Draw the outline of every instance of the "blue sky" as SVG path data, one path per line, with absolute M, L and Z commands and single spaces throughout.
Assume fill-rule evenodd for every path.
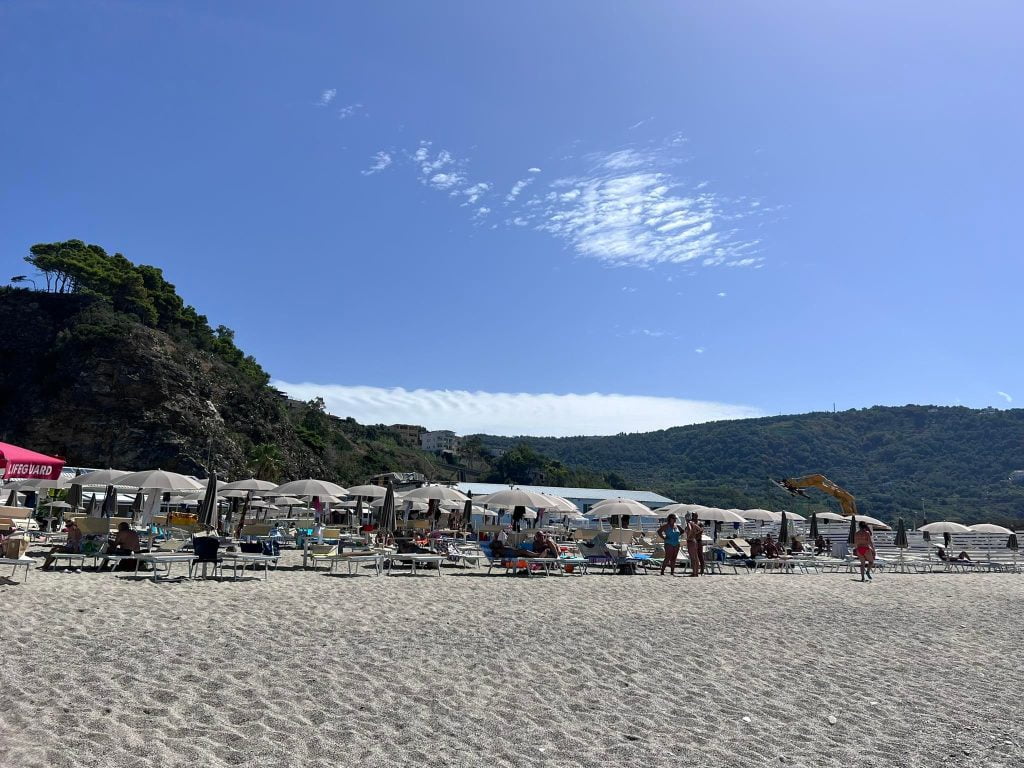
M 18 275 L 30 244 L 77 237 L 158 267 L 213 324 L 225 323 L 283 387 L 303 397 L 322 392 L 335 412 L 365 421 L 410 421 L 467 432 L 566 434 L 634 431 L 715 418 L 914 402 L 1009 407 L 1021 388 L 1022 186 L 1024 7 L 1017 3 L 638 2 L 278 3 L 14 2 L 0 6 L 0 267 Z

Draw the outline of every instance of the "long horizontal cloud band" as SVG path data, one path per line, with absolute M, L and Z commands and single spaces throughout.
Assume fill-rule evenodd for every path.
M 297 399 L 324 398 L 328 412 L 340 417 L 352 417 L 361 423 L 374 424 L 413 423 L 432 429 L 449 429 L 461 434 L 484 433 L 509 436 L 522 435 L 550 436 L 599 435 L 648 431 L 701 422 L 756 417 L 764 415 L 759 409 L 750 406 L 674 398 L 611 394 L 555 394 L 503 393 L 370 387 L 277 381 L 273 385 Z

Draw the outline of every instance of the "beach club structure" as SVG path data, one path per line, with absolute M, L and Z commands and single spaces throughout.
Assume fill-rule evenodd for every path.
M 66 572 L 112 572 L 120 577 L 158 579 L 195 577 L 267 579 L 282 560 L 305 569 L 351 574 L 572 575 L 658 573 L 666 552 L 656 531 L 671 513 L 681 522 L 694 515 L 704 525 L 701 543 L 705 574 L 735 575 L 854 572 L 860 564 L 849 552 L 859 522 L 872 528 L 877 552 L 875 569 L 884 572 L 1023 572 L 1015 531 L 988 522 L 968 527 L 952 521 L 934 521 L 909 531 L 902 519 L 894 529 L 879 519 L 820 511 L 807 517 L 783 510 L 717 508 L 694 503 L 681 503 L 649 491 L 464 483 L 450 484 L 410 483 L 397 490 L 390 475 L 380 482 L 344 487 L 315 477 L 280 483 L 252 478 L 199 478 L 161 470 L 90 469 L 65 467 L 61 459 L 0 443 L 4 479 L 0 489 L 0 567 L 12 566 L 12 577 L 43 565 Z M 677 567 L 688 568 L 684 546 Z

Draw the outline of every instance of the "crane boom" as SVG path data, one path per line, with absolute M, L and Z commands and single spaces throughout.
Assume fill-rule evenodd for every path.
M 803 489 L 808 488 L 816 488 L 836 498 L 840 505 L 845 516 L 857 515 L 857 507 L 853 495 L 840 487 L 823 475 L 819 474 L 812 474 L 794 478 L 784 478 L 779 481 L 772 481 L 793 495 L 807 496 Z

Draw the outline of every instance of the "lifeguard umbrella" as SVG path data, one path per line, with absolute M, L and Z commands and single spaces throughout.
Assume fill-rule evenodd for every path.
M 31 479 L 54 480 L 60 477 L 61 470 L 65 463 L 63 459 L 53 457 L 6 443 L 0 442 L 0 475 L 4 479 Z

